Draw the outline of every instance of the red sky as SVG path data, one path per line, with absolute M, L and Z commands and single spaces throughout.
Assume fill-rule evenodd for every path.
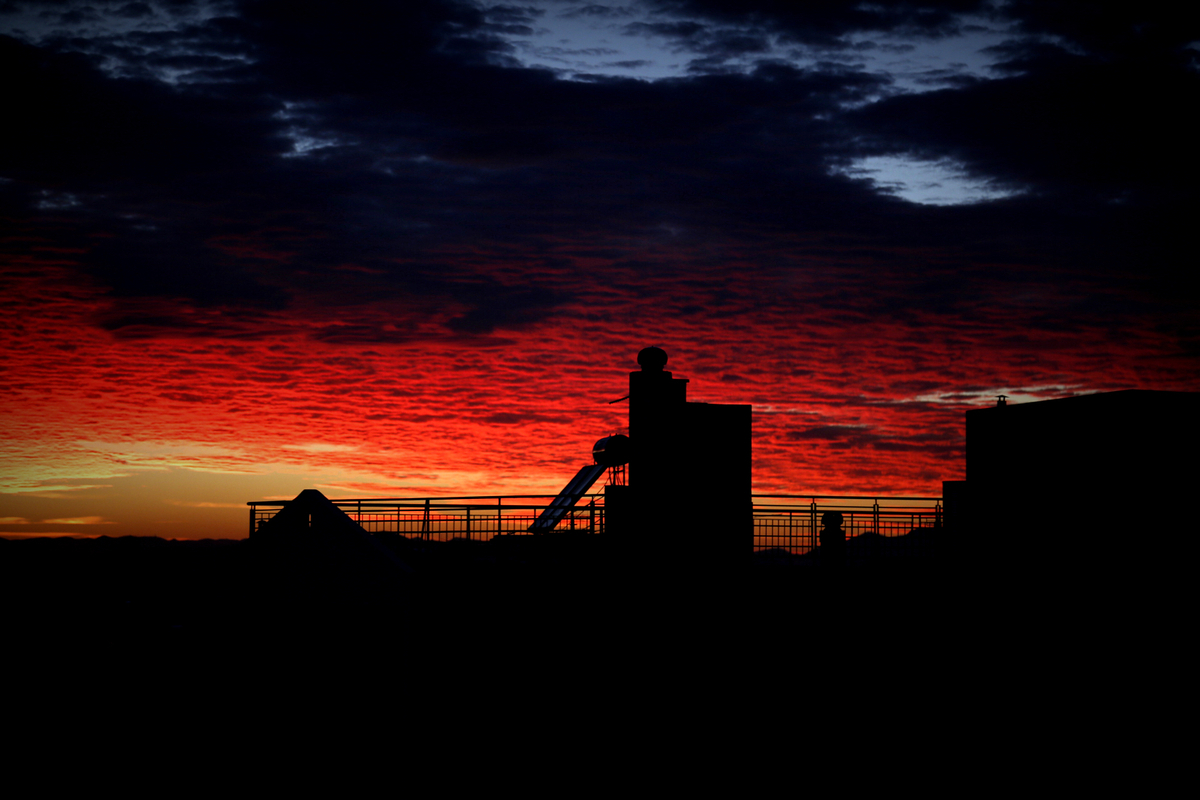
M 1000 309 L 966 327 L 931 318 L 873 320 L 867 313 L 825 313 L 797 287 L 779 287 L 764 297 L 762 276 L 723 282 L 736 300 L 749 306 L 730 320 L 705 312 L 679 319 L 656 308 L 660 300 L 612 302 L 601 285 L 550 321 L 500 335 L 419 340 L 409 343 L 314 341 L 312 328 L 386 328 L 396 311 L 387 304 L 365 304 L 337 321 L 292 310 L 230 320 L 217 315 L 184 334 L 129 330 L 119 337 L 95 324 L 113 305 L 100 288 L 77 280 L 68 254 L 42 253 L 35 266 L 6 270 L 4 325 L 3 533 L 12 535 L 39 533 L 140 534 L 185 537 L 242 535 L 246 500 L 289 497 L 310 486 L 341 497 L 553 493 L 588 459 L 593 440 L 626 429 L 625 404 L 607 404 L 624 394 L 638 348 L 655 343 L 668 351 L 676 376 L 689 378 L 692 400 L 754 404 L 754 489 L 761 493 L 940 495 L 940 480 L 963 478 L 963 412 L 1004 391 L 1024 400 L 1128 386 L 1193 389 L 1196 382 L 1152 330 L 1126 331 L 1116 340 L 1103 330 L 1013 333 Z M 201 331 L 207 325 L 225 329 L 213 336 Z

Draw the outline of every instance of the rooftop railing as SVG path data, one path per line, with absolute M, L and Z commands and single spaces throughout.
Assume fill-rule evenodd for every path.
M 918 497 L 791 495 L 752 495 L 754 551 L 801 557 L 819 544 L 822 516 L 829 511 L 841 512 L 847 538 L 899 539 L 915 531 L 941 528 L 943 519 L 941 497 Z M 388 532 L 415 539 L 445 542 L 456 538 L 483 542 L 499 535 L 530 535 L 527 530 L 557 495 L 426 497 L 422 498 L 371 498 L 331 500 L 334 504 L 370 533 Z M 605 533 L 604 493 L 586 495 L 562 517 L 554 529 L 599 534 Z M 290 501 L 258 501 L 249 503 L 251 535 Z M 687 517 L 698 509 L 681 507 L 681 526 L 686 535 Z
M 820 539 L 823 516 L 829 512 L 839 512 L 843 515 L 842 529 L 848 542 L 863 545 L 855 550 L 854 557 L 874 558 L 900 556 L 919 552 L 931 544 L 923 532 L 942 529 L 944 520 L 941 497 L 889 496 L 754 495 L 754 552 L 786 558 L 806 555 L 817 548 Z

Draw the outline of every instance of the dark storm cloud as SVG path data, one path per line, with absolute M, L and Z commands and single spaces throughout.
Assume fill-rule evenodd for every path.
M 624 35 L 658 36 L 683 42 L 693 40 L 708 30 L 706 25 L 693 21 L 681 21 L 679 22 L 656 22 L 652 23 L 642 22 L 631 23 L 623 27 Z
M 1197 161 L 1184 116 L 1198 92 L 1182 17 L 1057 15 L 1017 3 L 1009 20 L 1029 34 L 1005 44 L 997 79 L 964 79 L 951 88 L 872 101 L 890 87 L 888 78 L 845 65 L 821 64 L 805 69 L 765 59 L 741 74 L 724 70 L 725 61 L 764 52 L 767 35 L 840 48 L 849 33 L 874 31 L 936 37 L 958 29 L 964 13 L 988 11 L 983 3 L 739 3 L 699 0 L 651 4 L 664 15 L 626 28 L 630 34 L 672 37 L 701 56 L 694 77 L 653 82 L 592 76 L 589 81 L 563 82 L 546 70 L 520 68 L 502 34 L 537 25 L 536 9 L 429 1 L 404 3 L 245 2 L 229 14 L 164 30 L 135 30 L 34 44 L 0 39 L 5 74 L 17 74 L 0 162 L 10 206 L 25 197 L 27 220 L 82 248 L 84 267 L 119 297 L 152 296 L 276 308 L 299 296 L 320 297 L 324 309 L 413 297 L 441 315 L 448 335 L 481 335 L 549 318 L 597 279 L 589 254 L 609 246 L 613 273 L 679 278 L 722 264 L 691 255 L 716 247 L 767 270 L 802 270 L 806 260 L 839 266 L 821 295 L 832 305 L 898 315 L 993 303 L 1007 285 L 1055 281 L 1056 270 L 1113 270 L 1133 252 L 1168 253 L 1183 237 L 1174 215 L 1191 206 Z M 984 178 L 1027 190 L 1023 197 L 957 209 L 925 208 L 880 195 L 865 182 L 828 174 L 830 165 L 888 153 L 952 159 Z M 681 259 L 650 259 L 611 242 L 630 236 L 675 243 Z M 381 343 L 420 334 L 364 325 L 318 334 Z M 679 296 L 677 307 L 735 314 L 753 299 L 728 306 Z M 623 11 L 586 5 L 576 13 L 618 19 Z M 982 256 L 1004 268 L 963 267 Z
M 846 438 L 864 435 L 864 430 L 849 426 L 820 426 L 800 431 L 789 432 L 787 438 L 795 440 L 813 439 L 824 440 L 841 440 Z
M 590 4 L 567 11 L 560 15 L 566 18 L 588 17 L 595 18 L 608 19 L 629 17 L 634 13 L 633 6 L 608 6 L 597 4 Z
M 523 290 L 499 289 L 474 299 L 474 308 L 467 313 L 450 321 L 447 326 L 454 331 L 474 334 L 489 333 L 498 327 L 511 328 L 533 323 L 545 318 L 554 308 L 569 299 L 541 288 Z
M 883 435 L 868 427 L 841 425 L 824 425 L 797 431 L 790 431 L 783 434 L 782 439 L 799 442 L 819 442 L 832 449 L 847 450 L 866 447 L 874 450 L 896 452 L 920 452 L 946 456 L 961 455 L 962 445 L 947 445 L 939 434 L 923 433 L 908 435 Z
M 509 425 L 520 425 L 544 423 L 552 423 L 569 422 L 569 419 L 530 412 L 501 412 L 482 417 L 481 421 L 492 424 Z
M 486 23 L 482 28 L 489 33 L 502 35 L 531 36 L 535 33 L 534 25 L 545 12 L 538 8 L 503 5 L 498 5 L 485 8 L 484 12 Z
M 487 19 L 496 23 L 527 25 L 531 24 L 545 14 L 544 10 L 528 6 L 504 5 L 485 6 L 483 10 Z
M 147 3 L 141 2 L 134 2 L 123 5 L 114 12 L 114 16 L 130 19 L 137 19 L 154 15 L 154 11 Z
M 954 155 L 981 174 L 1057 192 L 1098 192 L 1113 200 L 1128 191 L 1193 188 L 1200 162 L 1191 146 L 1190 104 L 1180 100 L 1200 96 L 1200 75 L 1166 59 L 1109 61 L 1060 52 L 1021 59 L 1020 75 L 989 81 L 977 81 L 959 88 L 891 98 L 847 115 L 847 119 L 862 132 L 862 142 L 878 152 L 924 152 Z
M 1140 52 L 1160 56 L 1196 41 L 1200 31 L 1200 8 L 1192 4 L 1161 1 L 1119 4 L 1106 4 L 1102 7 L 1086 0 L 1060 0 L 1051 4 L 1032 0 L 1014 0 L 1005 6 L 1004 12 L 1019 22 L 1025 32 L 1061 37 L 1092 55 L 1107 56 Z
M 770 29 L 792 40 L 812 45 L 842 45 L 841 38 L 851 33 L 883 31 L 912 35 L 943 35 L 959 30 L 961 14 L 989 11 L 992 5 L 984 0 L 961 0 L 863 3 L 858 0 L 818 0 L 814 2 L 795 3 L 788 0 L 760 0 L 751 4 L 735 0 L 652 0 L 650 5 L 666 13 L 689 18 L 699 17 L 719 22 L 743 25 L 754 24 Z
M 280 289 L 263 285 L 246 266 L 246 258 L 234 259 L 208 248 L 198 249 L 189 238 L 168 233 L 164 235 L 146 234 L 125 236 L 101 241 L 93 246 L 85 256 L 85 262 L 93 274 L 110 286 L 115 296 L 183 295 L 203 306 L 238 301 L 254 306 L 283 307 L 286 296 Z
M 0 35 L 0 63 L 6 74 L 21 75 L 6 98 L 13 122 L 4 131 L 6 146 L 0 156 L 0 174 L 42 185 L 70 184 L 76 188 L 166 187 L 177 197 L 178 182 L 191 176 L 211 184 L 227 182 L 234 175 L 261 170 L 261 165 L 288 149 L 273 118 L 277 103 L 244 92 L 216 95 L 175 90 L 159 82 L 147 80 L 114 80 L 96 68 L 93 57 L 33 47 Z
M 1171 287 L 1179 280 L 1178 257 L 1189 249 L 1186 218 L 1194 212 L 1200 164 L 1191 133 L 1190 109 L 1200 97 L 1200 72 L 1194 68 L 1196 53 L 1181 47 L 1152 47 L 1134 35 L 1110 36 L 1100 56 L 1037 42 L 1011 42 L 999 70 L 1005 77 L 967 82 L 953 89 L 893 97 L 843 115 L 842 121 L 860 154 L 917 154 L 932 158 L 951 157 L 978 176 L 1027 190 L 1027 197 L 1000 204 L 968 225 L 973 239 L 995 247 L 986 230 L 1012 230 L 1005 243 L 1023 242 L 1045 262 L 1069 268 L 1077 277 L 1126 271 L 1136 262 L 1141 276 Z M 1056 30 L 1060 35 L 1101 48 L 1100 37 L 1089 29 L 1074 31 L 1064 26 Z M 1148 25 L 1146 38 L 1153 38 L 1161 28 Z M 1189 41 L 1200 29 L 1193 25 L 1192 34 L 1175 38 Z
M 83 22 L 89 22 L 100 21 L 102 18 L 98 11 L 90 7 L 81 8 L 65 12 L 58 16 L 58 21 L 62 24 L 74 25 Z M 50 11 L 44 11 L 40 16 L 44 19 L 51 19 L 54 13 Z
M 634 70 L 643 67 L 650 66 L 653 62 L 648 60 L 640 59 L 634 60 L 627 60 L 611 62 L 606 62 L 603 66 Z

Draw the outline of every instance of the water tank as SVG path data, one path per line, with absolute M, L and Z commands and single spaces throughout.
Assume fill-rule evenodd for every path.
M 668 361 L 668 357 L 665 351 L 655 346 L 642 349 L 637 356 L 637 363 L 646 371 L 662 371 Z
M 629 460 L 631 445 L 628 436 L 617 434 L 598 440 L 593 447 L 593 455 L 595 463 L 609 467 L 626 464 Z

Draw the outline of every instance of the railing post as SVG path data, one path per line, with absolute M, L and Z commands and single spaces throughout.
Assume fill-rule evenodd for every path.
M 470 505 L 466 505 L 466 537 L 468 541 L 471 541 L 471 510 Z
M 496 535 L 498 536 L 503 533 L 502 526 L 502 497 L 497 497 L 497 526 Z
M 430 499 L 426 497 L 424 504 L 424 509 L 422 531 L 422 538 L 428 542 L 430 531 Z
M 877 535 L 882 535 L 880 531 L 880 509 L 877 498 L 873 505 L 873 519 L 874 533 Z
M 817 505 L 814 497 L 811 502 L 810 511 L 810 541 L 809 543 L 810 549 L 816 549 L 818 540 L 817 537 Z
M 595 534 L 595 498 L 594 496 L 589 504 L 589 534 Z
M 255 515 L 256 508 L 254 503 L 250 503 L 249 522 L 249 536 L 253 537 L 255 530 Z

